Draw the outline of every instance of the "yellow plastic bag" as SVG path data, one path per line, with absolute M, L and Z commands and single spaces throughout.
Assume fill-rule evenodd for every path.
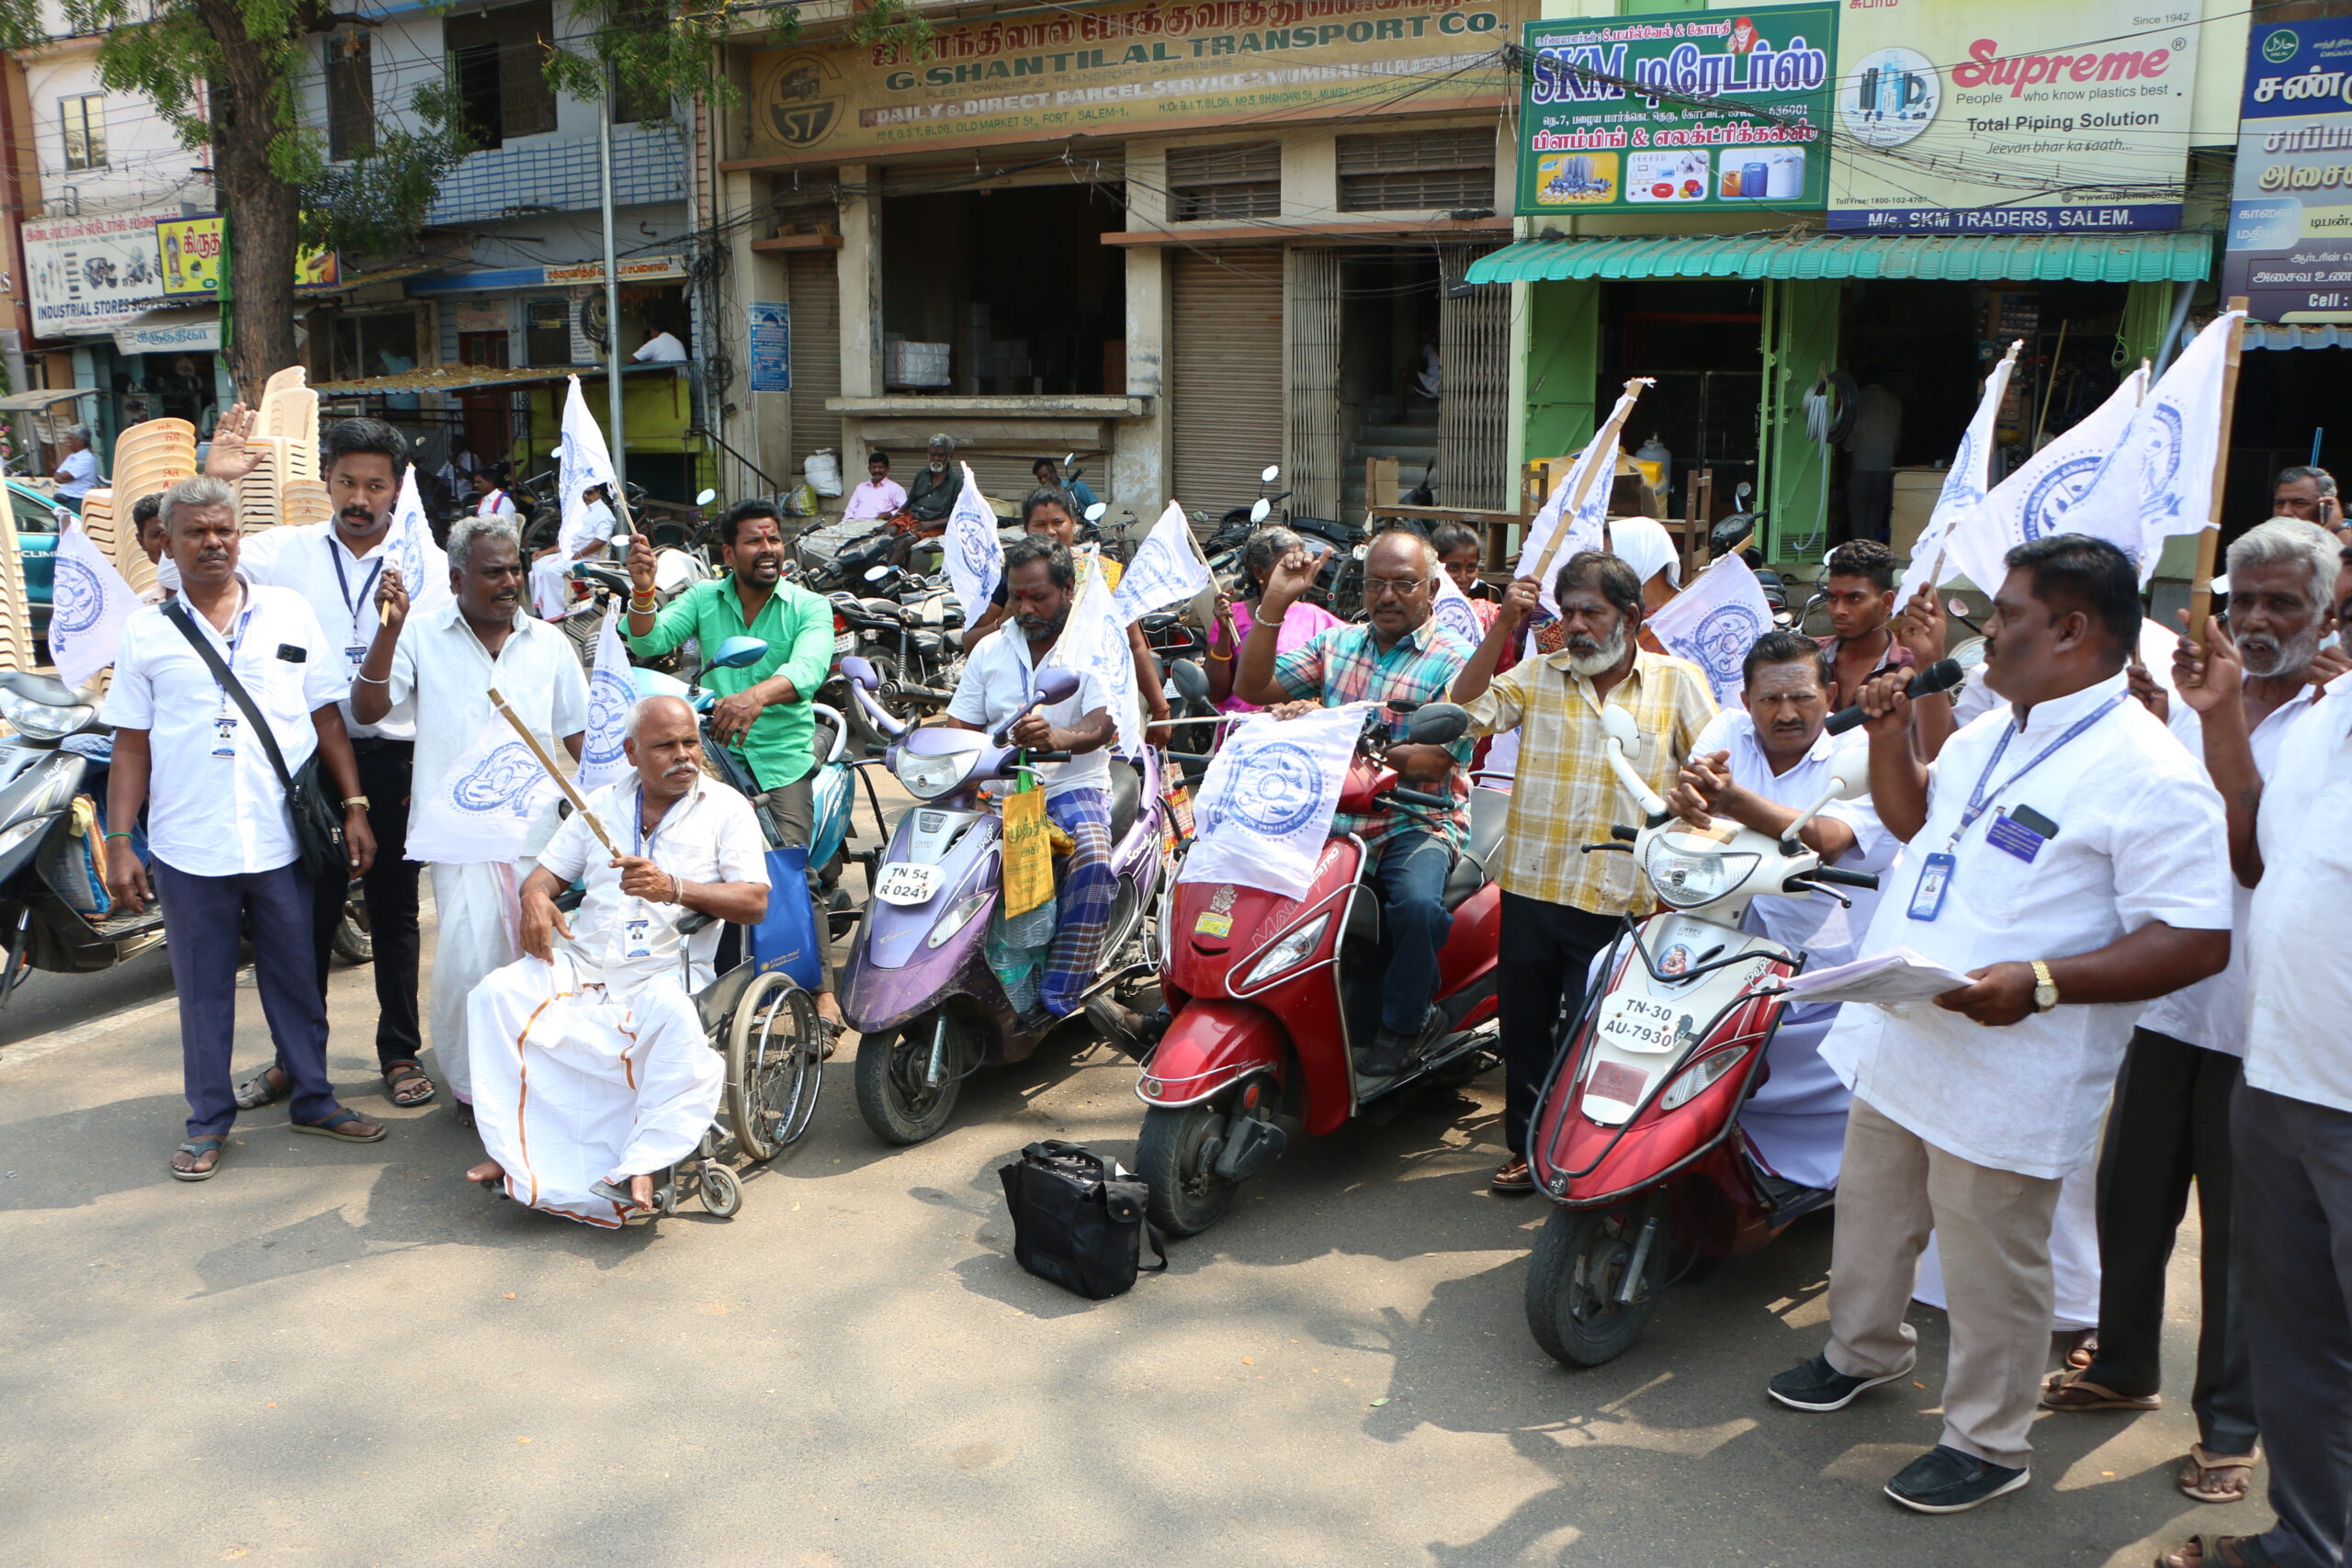
M 1049 828 L 1043 790 L 1030 789 L 1009 795 L 1003 801 L 1003 909 L 1007 919 L 1036 909 L 1054 895 Z

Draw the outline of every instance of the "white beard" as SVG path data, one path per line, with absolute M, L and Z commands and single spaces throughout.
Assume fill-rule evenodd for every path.
M 1577 674 L 1590 678 L 1611 671 L 1623 660 L 1626 645 L 1625 634 L 1622 626 L 1598 651 L 1586 655 L 1570 654 L 1570 669 Z

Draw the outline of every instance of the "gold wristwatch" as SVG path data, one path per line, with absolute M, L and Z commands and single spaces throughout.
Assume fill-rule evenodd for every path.
M 2060 998 L 2059 991 L 2047 963 L 2041 960 L 2035 960 L 2030 963 L 2037 981 L 2033 995 L 2036 1012 L 2046 1012 L 2058 1005 Z
M 364 810 L 372 809 L 372 805 L 368 795 L 362 795 L 345 798 L 340 804 L 346 810 L 356 806 Z

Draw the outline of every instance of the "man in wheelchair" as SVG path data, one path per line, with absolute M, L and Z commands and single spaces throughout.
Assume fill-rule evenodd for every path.
M 521 960 L 490 974 L 471 994 L 467 1009 L 479 1127 L 488 1156 L 467 1178 L 535 1208 L 609 1229 L 652 1207 L 657 1175 L 693 1153 L 716 1114 L 725 1085 L 724 1061 L 711 1048 L 681 971 L 682 954 L 695 991 L 709 984 L 720 921 L 747 926 L 763 919 L 770 892 L 763 841 L 752 806 L 738 793 L 703 774 L 695 715 L 678 698 L 658 695 L 635 705 L 625 747 L 636 773 L 599 791 L 557 829 L 521 890 Z M 557 899 L 577 879 L 586 892 L 569 922 Z M 608 853 L 589 826 L 592 816 L 624 852 Z

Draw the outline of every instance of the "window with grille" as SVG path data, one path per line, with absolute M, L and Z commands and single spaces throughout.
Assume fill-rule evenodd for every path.
M 1277 141 L 1169 149 L 1167 160 L 1170 220 L 1185 221 L 1274 218 L 1281 215 L 1281 148 Z
M 105 168 L 108 163 L 104 118 L 105 94 L 93 94 L 60 99 L 61 120 L 62 124 L 64 167 L 70 171 Z
M 353 28 L 330 36 L 326 41 L 326 84 L 330 155 L 334 162 L 347 161 L 374 152 L 376 141 L 376 119 L 373 97 L 372 38 L 365 29 Z
M 556 129 L 555 97 L 543 70 L 553 30 L 549 0 L 533 2 L 448 19 L 445 24 L 445 44 L 453 84 L 461 102 L 464 122 L 481 149 L 496 149 L 507 140 L 550 132 Z
M 1495 200 L 1495 134 L 1491 127 L 1338 137 L 1339 206 L 1342 211 L 1380 211 L 1491 208 Z

